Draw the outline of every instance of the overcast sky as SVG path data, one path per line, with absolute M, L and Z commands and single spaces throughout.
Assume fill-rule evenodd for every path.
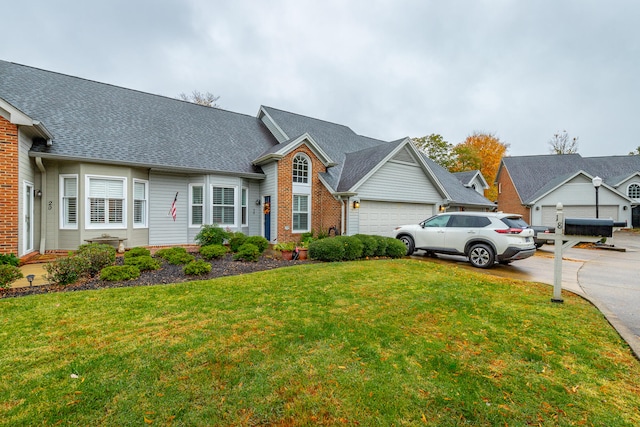
M 221 96 L 218 102 L 225 109 L 254 116 L 265 105 L 349 126 L 359 134 L 388 141 L 437 133 L 455 145 L 476 131 L 493 133 L 509 146 L 507 154 L 514 156 L 548 154 L 552 135 L 565 129 L 571 137 L 579 137 L 578 152 L 584 156 L 626 155 L 640 145 L 640 119 L 637 106 L 640 99 L 640 2 L 635 0 L 392 0 L 267 0 L 108 0 L 24 0 L 1 6 L 3 39 L 0 45 L 0 59 L 170 97 L 197 90 Z

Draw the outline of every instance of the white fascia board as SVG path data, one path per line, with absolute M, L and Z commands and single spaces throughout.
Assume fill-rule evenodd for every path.
M 33 126 L 34 124 L 33 119 L 1 98 L 0 99 L 0 114 L 13 124 L 27 126 Z
M 259 110 L 258 117 L 261 121 L 263 116 L 268 118 L 269 121 L 273 124 L 274 128 L 278 130 L 284 138 L 286 140 L 291 139 L 270 115 L 265 109 L 262 105 Z

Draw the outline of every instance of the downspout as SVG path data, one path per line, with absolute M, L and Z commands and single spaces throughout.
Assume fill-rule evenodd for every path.
M 40 254 L 45 254 L 46 234 L 46 186 L 47 182 L 46 177 L 46 170 L 43 164 L 41 157 L 35 157 L 35 162 L 41 174 L 41 187 L 42 195 L 40 199 L 41 207 L 40 230 L 40 245 L 39 250 Z

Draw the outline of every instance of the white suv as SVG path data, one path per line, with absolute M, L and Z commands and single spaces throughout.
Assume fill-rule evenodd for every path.
M 423 221 L 418 224 L 395 227 L 396 237 L 405 243 L 408 256 L 418 249 L 423 250 L 430 254 L 441 253 L 467 256 L 472 265 L 479 268 L 491 268 L 496 261 L 505 265 L 512 261 L 530 257 L 535 254 L 534 232 L 520 215 L 495 212 L 450 212 L 436 215 Z

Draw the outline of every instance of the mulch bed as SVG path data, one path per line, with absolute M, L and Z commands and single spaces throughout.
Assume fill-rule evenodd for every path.
M 212 269 L 209 274 L 198 276 L 188 276 L 183 273 L 183 265 L 172 265 L 163 260 L 160 270 L 150 271 L 143 271 L 138 279 L 121 282 L 110 282 L 101 280 L 97 277 L 66 286 L 50 285 L 5 289 L 0 289 L 0 298 L 7 298 L 55 292 L 71 292 L 85 290 L 125 287 L 155 285 L 177 283 L 198 280 L 203 280 L 269 270 L 281 267 L 302 264 L 310 261 L 290 261 L 279 259 L 269 256 L 263 256 L 256 262 L 233 261 L 233 254 L 227 254 L 224 258 L 210 261 Z M 123 261 L 122 257 L 118 257 L 115 263 L 121 265 Z M 201 259 L 199 253 L 192 253 L 197 259 Z

